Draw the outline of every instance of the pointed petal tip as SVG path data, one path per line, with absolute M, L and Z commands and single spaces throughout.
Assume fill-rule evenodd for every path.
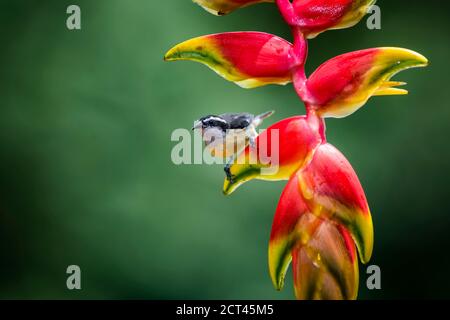
M 406 69 L 424 67 L 429 66 L 429 61 L 426 57 L 419 53 L 405 48 L 387 47 L 385 48 L 380 48 L 380 62 L 384 63 L 390 66 L 391 70 L 386 74 L 387 78 L 374 93 L 373 96 L 390 95 L 408 95 L 408 90 L 397 88 L 395 87 L 407 85 L 405 82 L 393 81 L 388 81 L 396 74 Z
M 176 60 L 176 55 L 177 57 L 176 51 L 177 53 L 177 47 L 180 45 L 177 45 L 168 50 L 165 54 L 163 58 L 163 60 L 167 62 L 168 61 L 172 61 Z
M 373 228 L 373 224 L 370 212 L 367 214 L 361 214 L 357 216 L 355 225 L 356 229 L 354 235 L 358 235 L 355 238 L 355 242 L 357 246 L 359 254 L 360 259 L 363 264 L 367 264 L 370 260 L 372 256 L 373 252 L 374 236 Z
M 284 279 L 280 279 L 278 282 L 273 282 L 275 290 L 280 292 L 280 290 L 281 292 L 284 286 Z
M 222 192 L 225 196 L 229 196 L 235 192 L 239 187 L 247 181 L 246 179 L 242 180 L 230 181 L 229 179 L 225 178 L 224 184 Z
M 269 245 L 269 271 L 273 286 L 277 291 L 282 291 L 285 281 L 285 276 L 291 262 L 291 255 L 290 251 L 283 253 L 280 257 L 280 253 L 276 252 L 270 252 L 273 249 L 271 244 Z
M 222 191 L 225 196 L 229 196 L 230 195 L 237 189 L 238 185 L 236 182 L 231 181 L 227 178 L 226 177 L 224 181 L 223 189 Z
M 275 265 L 269 263 L 269 270 L 272 283 L 273 286 L 276 291 L 282 291 L 282 290 L 284 286 L 284 280 L 285 272 L 278 272 L 278 273 L 275 271 L 279 269 L 273 266 Z
M 216 16 L 223 16 L 233 12 L 238 9 L 259 3 L 268 2 L 274 2 L 274 0 L 216 0 L 191 0 L 196 4 L 203 8 L 206 11 Z
M 281 280 L 273 279 L 274 278 L 270 279 L 272 280 L 272 284 L 275 290 L 279 292 L 281 292 L 283 290 L 284 286 L 284 279 L 279 279 Z M 272 275 L 270 276 L 272 277 Z
M 208 7 L 204 2 L 206 1 L 202 0 L 192 0 L 193 2 L 201 7 L 206 11 L 216 16 L 222 16 L 226 14 L 225 12 L 220 12 L 222 11 L 215 10 L 211 7 Z
M 419 66 L 424 67 L 428 66 L 430 62 L 429 62 L 428 58 L 427 58 L 423 55 L 414 51 L 410 50 L 409 50 L 414 58 L 420 63 Z
M 379 96 L 396 95 L 406 95 L 409 93 L 408 90 L 404 89 L 394 88 L 381 88 L 376 90 L 373 96 Z
M 383 57 L 389 60 L 397 60 L 397 64 L 407 63 L 406 67 L 425 67 L 429 65 L 429 60 L 423 55 L 419 53 L 412 50 L 403 48 L 395 47 L 385 47 L 380 49 L 380 53 L 381 51 Z

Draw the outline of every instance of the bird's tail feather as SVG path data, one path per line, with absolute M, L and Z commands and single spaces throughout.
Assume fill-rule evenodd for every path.
M 276 112 L 272 110 L 273 111 L 268 111 L 257 116 L 255 117 L 261 121 L 265 119 L 270 117 L 271 116 Z
M 255 117 L 253 123 L 254 126 L 257 127 L 263 122 L 263 120 L 268 118 L 274 114 L 276 112 L 272 111 L 268 111 L 266 112 L 261 114 Z

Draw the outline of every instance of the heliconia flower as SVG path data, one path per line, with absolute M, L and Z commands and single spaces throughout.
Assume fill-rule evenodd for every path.
M 285 119 L 271 126 L 257 137 L 255 143 L 255 148 L 249 145 L 239 154 L 235 158 L 233 162 L 227 169 L 227 177 L 224 183 L 223 192 L 228 195 L 232 193 L 238 187 L 245 182 L 254 179 L 275 181 L 280 180 L 286 180 L 310 159 L 313 151 L 320 143 L 322 138 L 317 127 L 319 124 L 304 116 L 297 116 L 291 118 Z
M 307 38 L 314 38 L 319 34 L 327 30 L 348 28 L 358 23 L 368 11 L 368 10 L 377 0 L 294 0 L 291 4 L 291 0 L 276 0 L 277 4 L 286 22 L 293 26 L 298 26 Z
M 282 85 L 292 82 L 299 97 L 305 103 L 307 115 L 285 119 L 271 126 L 254 140 L 254 135 L 242 144 L 243 149 L 225 166 L 226 177 L 223 188 L 224 194 L 230 194 L 243 183 L 252 179 L 267 180 L 289 180 L 280 198 L 273 221 L 269 244 L 269 270 L 272 281 L 276 289 L 281 290 L 288 267 L 292 263 L 295 293 L 297 299 L 356 299 L 359 279 L 358 256 L 363 264 L 370 260 L 373 249 L 373 227 L 371 214 L 365 194 L 357 175 L 344 155 L 326 141 L 324 117 L 340 118 L 351 114 L 360 108 L 373 96 L 406 94 L 407 90 L 396 88 L 406 83 L 390 80 L 396 73 L 409 68 L 427 66 L 428 60 L 423 56 L 408 49 L 386 47 L 363 50 L 341 55 L 323 63 L 308 79 L 304 70 L 308 52 L 308 40 L 327 30 L 347 28 L 359 22 L 377 0 L 192 0 L 215 15 L 223 15 L 243 7 L 264 2 L 275 2 L 293 34 L 293 44 L 274 35 L 260 32 L 234 32 L 208 35 L 192 39 L 179 44 L 168 51 L 164 57 L 165 61 L 190 60 L 204 64 L 224 78 L 245 88 L 251 88 L 272 84 Z
M 341 118 L 353 113 L 365 104 L 371 96 L 384 95 L 397 95 L 406 94 L 408 91 L 396 87 L 405 83 L 399 82 L 391 82 L 390 80 L 394 75 L 403 70 L 415 67 L 422 67 L 428 65 L 428 60 L 423 56 L 413 51 L 401 48 L 394 48 L 387 47 L 363 50 L 340 55 L 322 64 L 308 79 L 306 85 L 310 99 L 308 107 L 314 109 L 319 116 Z
M 268 2 L 274 2 L 274 0 L 192 0 L 196 3 L 202 7 L 207 11 L 215 15 L 224 15 L 229 13 L 237 9 L 245 7 L 251 5 L 259 3 Z
M 295 65 L 295 60 L 292 54 L 292 44 L 281 38 L 270 34 L 259 32 L 231 32 L 204 36 L 192 39 L 177 45 L 168 51 L 164 58 L 167 61 L 184 60 L 189 60 L 203 63 L 227 80 L 234 82 L 240 86 L 246 88 L 252 88 L 272 84 L 277 84 L 284 85 L 292 81 L 291 70 Z
M 284 279 L 288 266 L 292 260 L 295 293 L 298 299 L 355 299 L 357 295 L 358 283 L 358 264 L 354 242 L 345 227 L 335 223 L 313 212 L 314 208 L 310 208 L 299 187 L 298 175 L 294 174 L 285 188 L 281 196 L 274 219 L 269 244 L 269 268 L 272 281 L 277 290 L 282 290 L 284 283 Z

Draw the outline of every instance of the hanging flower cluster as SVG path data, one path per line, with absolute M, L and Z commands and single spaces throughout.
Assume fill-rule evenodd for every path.
M 269 245 L 269 270 L 275 288 L 281 291 L 288 266 L 292 261 L 295 293 L 297 299 L 356 299 L 358 291 L 358 256 L 362 263 L 367 263 L 371 258 L 373 246 L 373 228 L 371 215 L 364 191 L 354 170 L 343 154 L 326 141 L 324 119 L 328 117 L 340 118 L 350 115 L 360 108 L 373 96 L 407 94 L 406 90 L 397 87 L 405 84 L 389 80 L 398 72 L 409 68 L 426 66 L 428 62 L 424 56 L 406 49 L 389 47 L 368 49 L 340 55 L 325 62 L 307 78 L 305 72 L 308 40 L 328 30 L 351 27 L 361 20 L 375 0 L 242 0 L 193 0 L 210 12 L 217 15 L 227 14 L 239 8 L 262 2 L 275 2 L 285 21 L 292 29 L 293 43 L 271 34 L 259 32 L 234 32 L 208 35 L 189 40 L 174 47 L 165 55 L 165 60 L 191 60 L 205 64 L 225 79 L 234 82 L 244 88 L 253 88 L 270 84 L 286 84 L 291 82 L 306 108 L 306 115 L 285 119 L 271 126 L 256 138 L 256 146 L 247 146 L 234 160 L 229 169 L 224 185 L 224 193 L 229 194 L 245 182 L 253 179 L 268 180 L 289 180 L 281 196 L 274 218 Z M 260 172 L 267 164 L 258 159 L 260 146 L 268 146 L 270 152 L 271 135 L 275 129 L 279 135 L 279 171 L 273 175 L 265 175 Z M 247 164 L 244 160 L 252 156 L 259 161 L 255 164 Z

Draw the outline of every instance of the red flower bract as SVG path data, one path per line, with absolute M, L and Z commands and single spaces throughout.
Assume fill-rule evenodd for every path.
M 292 174 L 307 162 L 311 157 L 313 151 L 321 141 L 320 135 L 316 127 L 317 124 L 311 119 L 304 116 L 298 116 L 286 119 L 272 125 L 257 137 L 255 147 L 247 146 L 243 152 L 239 154 L 229 168 L 229 177 L 224 181 L 224 194 L 230 194 L 245 182 L 255 179 L 262 180 L 286 180 L 290 178 Z M 268 174 L 263 169 L 276 166 L 276 172 Z M 272 159 L 276 153 L 275 159 L 277 163 L 269 163 L 265 157 Z
M 294 258 L 293 262 L 296 296 L 301 299 L 320 298 L 354 298 L 357 294 L 357 282 L 358 267 L 355 251 L 355 242 L 359 250 L 361 260 L 366 263 L 372 254 L 373 242 L 373 231 L 372 220 L 365 195 L 357 176 L 344 156 L 330 144 L 324 143 L 317 148 L 311 161 L 305 166 L 293 174 L 281 196 L 274 218 L 269 245 L 269 267 L 272 280 L 277 289 L 282 289 L 285 273 L 290 261 Z
M 394 88 L 405 83 L 399 82 L 390 82 L 391 77 L 401 71 L 409 68 L 426 66 L 428 62 L 426 58 L 419 54 L 410 50 L 399 48 L 373 48 L 344 54 L 329 60 L 323 64 L 308 78 L 306 85 L 311 99 L 310 102 L 316 113 L 323 117 L 344 117 L 354 112 L 366 103 L 371 96 L 378 95 L 398 95 L 407 94 L 407 90 Z
M 309 38 L 313 38 L 324 31 L 334 29 L 341 29 L 353 26 L 359 22 L 364 16 L 368 10 L 368 8 L 374 4 L 377 0 L 294 0 L 291 4 L 290 0 L 276 0 L 279 8 L 285 19 L 290 25 L 299 27 L 304 35 Z
M 181 43 L 169 50 L 165 56 L 165 60 L 169 61 L 184 60 L 189 60 L 203 63 L 227 80 L 234 82 L 245 88 L 252 88 L 269 84 L 285 84 L 291 81 L 291 71 L 295 66 L 295 62 L 293 58 L 292 45 L 287 41 L 279 37 L 270 34 L 259 32 L 230 32 L 199 37 Z

